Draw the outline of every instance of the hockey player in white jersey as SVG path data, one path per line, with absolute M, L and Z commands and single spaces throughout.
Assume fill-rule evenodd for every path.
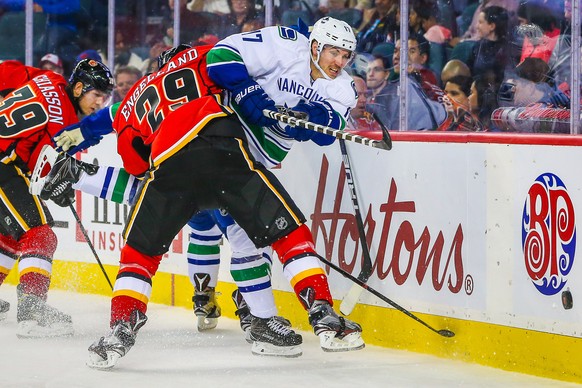
M 301 141 L 312 140 L 321 146 L 331 144 L 335 138 L 302 128 L 280 125 L 274 120 L 263 116 L 262 110 L 283 106 L 309 114 L 309 120 L 340 129 L 345 128 L 347 117 L 351 108 L 355 107 L 357 96 L 352 78 L 343 70 L 352 58 L 356 43 L 352 29 L 347 23 L 326 16 L 316 22 L 309 38 L 291 28 L 278 26 L 230 36 L 217 43 L 207 56 L 208 73 L 216 83 L 230 91 L 231 103 L 244 125 L 254 156 L 269 168 L 280 163 L 289 151 L 294 140 Z
M 233 35 L 217 43 L 207 56 L 208 73 L 211 79 L 228 91 L 227 95 L 230 106 L 239 116 L 255 158 L 269 168 L 281 163 L 295 141 L 313 140 L 317 145 L 328 145 L 335 141 L 333 137 L 297 127 L 285 126 L 263 115 L 263 109 L 276 109 L 281 106 L 307 114 L 309 121 L 339 129 L 345 128 L 347 117 L 351 108 L 356 105 L 357 95 L 353 81 L 344 69 L 353 56 L 357 41 L 351 28 L 347 23 L 325 16 L 316 22 L 309 38 L 288 27 L 269 27 L 246 33 Z M 332 308 L 333 303 L 326 276 L 317 258 L 307 248 L 302 255 L 279 256 L 285 275 L 309 315 L 309 321 L 324 350 L 332 351 L 360 349 L 364 346 L 360 338 L 361 326 L 337 315 Z M 272 246 L 278 252 L 282 251 L 278 242 Z

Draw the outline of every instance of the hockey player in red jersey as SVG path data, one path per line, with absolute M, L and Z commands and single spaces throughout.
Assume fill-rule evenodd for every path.
M 0 285 L 4 280 L 18 259 L 19 274 L 17 316 L 18 326 L 17 335 L 21 337 L 36 337 L 70 335 L 73 331 L 71 317 L 46 304 L 52 269 L 52 257 L 57 245 L 57 238 L 51 228 L 53 220 L 43 201 L 38 197 L 29 194 L 29 176 L 44 145 L 52 143 L 52 137 L 65 127 L 102 108 L 109 97 L 113 87 L 113 81 L 110 71 L 101 63 L 91 60 L 84 60 L 77 65 L 68 82 L 60 75 L 50 71 L 32 73 L 27 66 L 19 68 L 25 73 L 14 73 L 12 77 L 14 81 L 9 87 L 17 88 L 6 95 L 0 106 L 0 184 L 3 194 L 0 198 Z M 8 312 L 9 304 L 0 302 L 0 313 Z M 32 75 L 32 79 L 24 84 L 16 85 L 17 81 L 25 79 Z
M 182 69 L 174 65 L 174 70 L 162 73 L 145 82 L 133 96 L 131 103 L 123 101 L 117 113 L 114 126 L 117 133 L 132 126 L 123 127 L 118 124 L 131 120 L 130 115 L 137 115 L 139 125 L 159 125 L 157 131 L 149 138 L 128 142 L 137 152 L 151 144 L 151 168 L 146 175 L 141 191 L 137 193 L 124 233 L 126 244 L 121 253 L 120 268 L 114 290 L 110 324 L 113 331 L 90 346 L 89 366 L 103 369 L 110 368 L 134 346 L 137 332 L 147 320 L 145 313 L 151 289 L 151 278 L 156 272 L 162 256 L 174 237 L 193 214 L 202 209 L 223 208 L 231 214 L 258 247 L 273 246 L 289 271 L 298 274 L 292 281 L 295 290 L 309 312 L 309 319 L 325 351 L 359 350 L 364 346 L 359 325 L 335 314 L 331 306 L 331 297 L 325 273 L 317 261 L 311 234 L 300 211 L 278 181 L 253 155 L 243 128 L 231 109 L 221 104 L 221 96 L 207 95 L 183 104 L 175 110 L 169 110 L 159 104 L 167 94 L 164 88 L 149 87 L 157 76 L 168 81 L 167 87 L 183 86 L 185 73 L 175 78 L 171 74 Z M 314 61 L 319 62 L 319 56 L 328 59 L 337 55 L 341 64 L 330 66 L 331 80 L 344 67 L 352 53 L 342 48 L 324 48 L 325 42 L 320 42 Z M 341 125 L 342 120 L 326 101 L 313 101 L 307 104 L 314 121 L 318 117 L 328 125 Z M 246 100 L 244 94 L 239 101 L 248 110 L 253 109 L 259 98 L 269 102 L 268 96 L 253 94 L 251 100 Z M 284 138 L 287 142 L 296 137 L 305 140 L 312 138 L 286 129 Z M 302 46 L 305 53 L 305 77 L 309 78 L 309 50 Z M 316 44 L 302 38 L 298 44 L 315 48 Z M 174 101 L 185 98 L 184 94 L 172 93 Z M 354 93 L 348 82 L 346 93 Z M 347 27 L 341 25 L 340 31 L 352 31 Z M 177 92 L 184 93 L 190 89 L 178 88 Z M 287 28 L 285 38 L 294 33 Z M 117 119 L 121 113 L 125 118 Z

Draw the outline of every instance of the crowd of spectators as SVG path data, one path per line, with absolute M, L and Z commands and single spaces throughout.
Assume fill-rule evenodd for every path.
M 409 0 L 408 5 L 408 130 L 530 131 L 534 126 L 519 127 L 516 123 L 528 120 L 551 120 L 553 109 L 569 109 L 570 73 L 570 0 Z M 358 39 L 357 53 L 349 69 L 354 78 L 356 88 L 362 94 L 349 127 L 359 130 L 375 130 L 379 128 L 372 117 L 374 112 L 389 129 L 398 129 L 400 70 L 400 0 L 274 0 L 273 23 L 290 26 L 300 18 L 309 24 L 326 15 L 346 21 L 353 27 Z M 106 62 L 107 0 L 88 1 L 82 0 L 34 0 L 35 11 L 46 14 L 46 26 L 35 48 L 35 64 L 50 66 L 67 75 L 80 55 L 88 53 Z M 128 1 L 116 3 L 116 24 L 114 70 L 117 84 L 115 99 L 122 98 L 139 76 L 155 70 L 155 58 L 174 43 L 174 0 Z M 193 45 L 212 44 L 233 33 L 253 31 L 266 25 L 263 0 L 179 0 L 180 25 L 179 42 Z M 0 26 L 5 13 L 22 12 L 24 0 L 0 0 Z M 544 125 L 545 130 L 552 130 L 552 126 Z M 522 120 L 511 120 L 519 115 Z

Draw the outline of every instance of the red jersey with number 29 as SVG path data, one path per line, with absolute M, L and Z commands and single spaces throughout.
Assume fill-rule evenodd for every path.
M 136 83 L 118 107 L 113 124 L 118 137 L 117 142 L 118 152 L 122 159 L 126 170 L 133 175 L 141 175 L 150 167 L 149 160 L 144 159 L 144 153 L 140 154 L 136 149 L 143 148 L 143 144 L 147 144 L 151 142 L 150 136 L 158 129 L 162 121 L 171 113 L 184 104 L 204 96 L 220 93 L 222 89 L 212 82 L 206 72 L 206 54 L 213 46 L 198 46 L 179 53 L 159 71 L 145 76 Z M 193 111 L 192 115 L 198 114 Z
M 76 123 L 78 119 L 75 109 L 65 90 L 67 83 L 62 76 L 53 72 L 46 72 L 36 76 L 30 81 L 7 95 L 0 105 L 0 150 L 10 155 L 14 150 L 19 158 L 28 165 L 30 171 L 32 171 L 43 145 L 52 143 L 52 137 L 66 126 Z

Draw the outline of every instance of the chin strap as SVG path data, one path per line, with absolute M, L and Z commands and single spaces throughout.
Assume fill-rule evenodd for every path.
M 321 52 L 323 48 L 321 44 L 318 41 L 317 52 L 317 56 L 314 61 L 313 55 L 310 52 L 310 58 L 317 70 L 319 70 L 323 77 L 328 80 L 332 80 L 332 78 L 328 76 L 325 72 L 320 66 L 318 62 L 319 62 Z

